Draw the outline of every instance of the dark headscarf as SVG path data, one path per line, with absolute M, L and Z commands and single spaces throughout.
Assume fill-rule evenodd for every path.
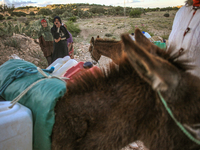
M 62 24 L 61 18 L 59 16 L 55 16 L 53 22 L 54 23 L 56 18 L 57 19 L 58 19 L 61 24 Z

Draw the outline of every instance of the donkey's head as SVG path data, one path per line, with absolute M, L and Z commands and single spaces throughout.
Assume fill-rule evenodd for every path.
M 92 59 L 94 59 L 97 63 L 100 58 L 101 56 L 102 55 L 98 53 L 97 49 L 95 49 L 95 41 L 93 36 L 90 41 L 90 44 L 89 51 L 91 55 Z M 96 37 L 99 38 L 99 36 Z
M 179 96 L 183 93 L 179 93 L 179 88 L 183 89 L 184 88 L 188 90 L 187 86 L 182 84 L 186 83 L 189 84 L 196 84 L 194 83 L 190 83 L 191 79 L 199 80 L 198 78 L 186 72 L 187 70 L 195 68 L 193 66 L 187 65 L 189 61 L 183 60 L 178 60 L 176 59 L 180 56 L 177 54 L 171 55 L 172 50 L 164 51 L 152 43 L 143 35 L 139 29 L 136 29 L 135 34 L 135 36 L 136 42 L 135 42 L 130 38 L 128 34 L 124 34 L 121 36 L 122 40 L 124 43 L 125 51 L 130 62 L 140 76 L 142 78 L 151 85 L 154 90 L 159 91 L 163 91 L 166 98 L 167 99 L 171 97 L 172 95 L 176 99 L 180 98 Z M 179 87 L 181 86 L 185 86 L 186 87 Z
M 165 52 L 153 44 L 146 38 L 144 36 L 139 29 L 136 29 L 135 36 L 136 42 L 132 41 L 128 34 L 123 34 L 121 37 L 124 43 L 125 51 L 127 54 L 128 59 L 130 63 L 134 68 L 141 78 L 151 85 L 155 91 L 160 91 L 166 102 L 171 104 L 170 105 L 175 108 L 176 116 L 179 116 L 179 120 L 182 120 L 183 122 L 187 122 L 192 124 L 199 123 L 199 116 L 200 94 L 200 79 L 186 71 L 194 69 L 194 66 L 188 65 L 189 61 L 185 60 L 179 60 L 178 57 L 180 57 L 178 53 L 171 55 L 173 49 L 169 49 Z M 200 135 L 199 124 L 198 124 L 198 128 L 192 128 L 195 126 L 184 125 L 186 129 L 194 135 L 198 139 L 200 139 Z M 184 110 L 185 116 L 180 117 Z M 182 112 L 177 112 L 177 109 Z

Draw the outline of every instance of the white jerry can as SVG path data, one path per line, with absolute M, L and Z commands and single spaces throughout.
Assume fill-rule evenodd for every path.
M 12 107 L 14 108 L 9 108 L 10 104 L 11 105 L 9 101 L 0 101 L 0 150 L 32 150 L 32 146 L 33 134 L 32 136 L 33 130 L 33 125 L 32 114 L 30 110 L 26 107 L 18 103 L 17 103 Z

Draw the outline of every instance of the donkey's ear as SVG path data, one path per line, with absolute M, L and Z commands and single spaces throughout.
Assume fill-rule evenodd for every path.
M 94 45 L 94 37 L 92 37 L 90 43 Z
M 97 37 L 98 38 L 100 38 L 98 34 Z
M 135 38 L 136 42 L 151 53 L 156 55 L 156 52 L 160 51 L 161 49 L 152 43 L 151 42 L 150 40 L 145 37 L 141 31 L 137 28 L 135 31 Z
M 169 88 L 173 88 L 173 86 L 177 86 L 178 76 L 178 70 L 172 65 L 167 61 L 159 57 L 155 56 L 150 53 L 138 44 L 133 41 L 130 37 L 129 34 L 123 34 L 121 37 L 124 44 L 124 49 L 131 64 L 135 69 L 140 76 L 142 78 L 147 81 L 151 86 L 152 84 L 152 88 L 156 90 L 165 91 Z

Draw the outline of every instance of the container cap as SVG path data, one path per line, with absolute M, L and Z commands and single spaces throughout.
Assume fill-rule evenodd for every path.
M 143 34 L 145 34 L 145 31 L 142 31 Z
M 92 62 L 85 62 L 83 65 L 83 66 L 85 69 L 90 68 L 94 67 L 93 66 Z

